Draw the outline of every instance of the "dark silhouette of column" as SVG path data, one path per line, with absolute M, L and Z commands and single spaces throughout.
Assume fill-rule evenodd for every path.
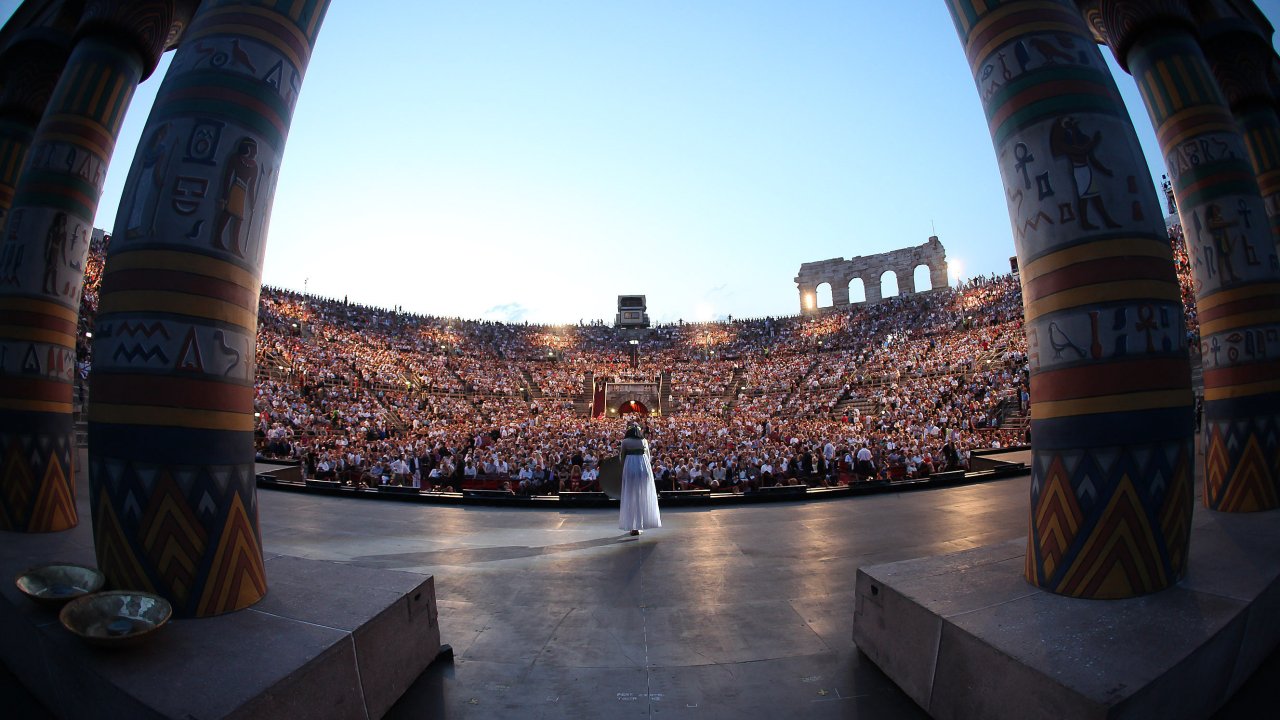
M 1105 1 L 1082 4 L 1095 33 L 1106 41 L 1120 64 L 1134 76 L 1155 128 L 1173 188 L 1193 267 L 1204 371 L 1204 503 L 1211 509 L 1242 512 L 1280 507 L 1277 479 L 1280 473 L 1280 356 L 1275 338 L 1280 326 L 1280 264 L 1253 168 L 1241 136 L 1195 36 L 1196 23 L 1185 3 L 1169 0 L 1122 2 Z
M 1257 179 L 1273 238 L 1280 239 L 1280 114 L 1268 78 L 1274 71 L 1278 56 L 1270 43 L 1274 30 L 1251 2 L 1241 8 L 1215 3 L 1198 3 L 1193 5 L 1204 52 L 1220 88 L 1236 120 Z
M 1193 493 L 1193 399 L 1179 291 L 1171 249 L 1137 138 L 1107 66 L 1077 8 L 1068 1 L 987 4 L 969 0 L 947 0 L 987 116 L 1007 198 L 1023 289 L 1031 387 L 1032 479 L 1026 578 L 1034 585 L 1059 594 L 1091 598 L 1131 597 L 1169 587 L 1186 572 Z
M 3 237 L 4 220 L 12 205 L 17 182 L 37 126 L 46 109 L 56 83 L 66 63 L 71 33 L 52 27 L 28 29 L 0 54 L 0 174 L 0 238 Z M 0 279 L 10 272 L 9 266 L 16 258 L 0 257 Z
M 7 258 L 0 296 L 5 321 L 0 327 L 0 438 L 0 528 L 29 532 L 65 530 L 79 523 L 74 500 L 74 437 L 72 401 L 76 325 L 86 257 L 98 201 L 119 128 L 138 82 L 156 66 L 170 27 L 170 2 L 91 2 L 77 28 L 74 47 L 32 140 L 6 222 L 0 256 Z
M 112 585 L 157 592 L 169 598 L 179 616 L 210 616 L 246 607 L 267 593 L 255 493 L 253 393 L 255 338 L 261 273 L 269 214 L 291 117 L 327 2 L 286 3 L 253 0 L 246 2 L 206 1 L 200 6 L 160 88 L 127 181 L 105 266 L 94 339 L 89 416 L 91 499 L 97 560 Z

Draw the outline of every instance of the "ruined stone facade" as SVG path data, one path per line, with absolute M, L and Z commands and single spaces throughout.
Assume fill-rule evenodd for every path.
M 935 290 L 947 287 L 947 265 L 945 249 L 937 236 L 931 236 L 927 242 L 917 246 L 899 249 L 868 256 L 858 256 L 851 259 L 836 258 L 802 264 L 795 279 L 800 295 L 801 313 L 817 311 L 816 291 L 820 284 L 830 283 L 834 307 L 850 305 L 850 284 L 856 279 L 862 279 L 866 303 L 876 303 L 882 299 L 881 278 L 885 272 L 893 272 L 897 279 L 899 295 L 917 292 L 914 281 L 914 270 L 921 265 L 928 266 L 931 286 Z

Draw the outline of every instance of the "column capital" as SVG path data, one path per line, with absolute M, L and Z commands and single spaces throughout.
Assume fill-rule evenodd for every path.
M 33 127 L 39 122 L 67 59 L 71 43 L 69 32 L 51 27 L 39 27 L 25 30 L 0 51 L 0 116 L 19 120 Z
M 161 56 L 168 46 L 175 14 L 173 0 L 90 0 L 86 5 L 76 30 L 76 40 L 94 36 L 104 36 L 113 38 L 129 47 L 138 54 L 143 68 L 142 79 L 146 79 L 155 69 Z
M 1203 48 L 1213 73 L 1230 107 L 1238 113 L 1265 107 L 1276 108 L 1276 96 L 1272 89 L 1275 78 L 1277 55 L 1270 42 L 1275 30 L 1253 4 L 1243 8 L 1214 3 L 1204 3 L 1195 5 L 1195 15 L 1199 25 Z
M 1185 0 L 1075 0 L 1096 39 L 1110 48 L 1118 64 L 1128 72 L 1127 56 L 1132 45 L 1144 34 L 1154 29 L 1179 27 L 1195 35 L 1197 29 L 1195 20 Z

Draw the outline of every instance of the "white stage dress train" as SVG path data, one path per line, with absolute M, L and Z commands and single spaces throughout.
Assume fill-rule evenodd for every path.
M 620 501 L 620 530 L 639 530 L 661 527 L 661 522 L 655 483 L 649 455 L 647 441 L 641 440 L 642 445 L 638 447 L 629 447 L 632 443 L 624 441 L 622 451 L 623 456 Z

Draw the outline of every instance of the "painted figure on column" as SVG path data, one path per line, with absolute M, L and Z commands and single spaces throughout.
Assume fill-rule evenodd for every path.
M 58 295 L 58 276 L 60 267 L 67 264 L 67 217 L 65 212 L 57 212 L 54 217 L 46 234 L 44 255 L 43 292 L 47 295 Z
M 248 248 L 242 244 L 242 232 L 247 230 L 256 203 L 259 178 L 259 170 L 257 160 L 257 143 L 252 137 L 242 137 L 238 143 L 235 151 L 227 158 L 222 187 L 222 195 L 219 201 L 219 212 L 214 231 L 213 242 L 215 248 L 230 251 L 239 257 L 244 257 Z
M 141 157 L 141 175 L 133 182 L 134 192 L 129 201 L 129 208 L 125 230 L 125 237 L 132 238 L 146 235 L 150 230 L 150 223 L 155 211 L 155 204 L 161 191 L 170 151 L 167 141 L 168 125 L 161 125 L 151 136 Z
M 1089 135 L 1081 130 L 1076 119 L 1069 116 L 1060 119 L 1053 127 L 1050 137 L 1050 151 L 1055 158 L 1065 158 L 1070 162 L 1072 179 L 1077 199 L 1077 213 L 1081 228 L 1087 230 L 1094 230 L 1098 227 L 1089 220 L 1088 211 L 1091 204 L 1107 227 L 1113 229 L 1119 226 L 1107 211 L 1100 188 L 1094 177 L 1094 172 L 1109 178 L 1114 174 L 1097 158 L 1097 149 L 1101 141 L 1101 132 Z
M 1239 280 L 1232 265 L 1232 255 L 1235 248 L 1229 229 L 1238 225 L 1238 221 L 1230 221 L 1223 217 L 1221 207 L 1217 204 L 1209 204 L 1206 215 L 1206 224 L 1212 241 L 1212 246 L 1215 256 L 1217 272 L 1225 282 L 1235 282 Z

